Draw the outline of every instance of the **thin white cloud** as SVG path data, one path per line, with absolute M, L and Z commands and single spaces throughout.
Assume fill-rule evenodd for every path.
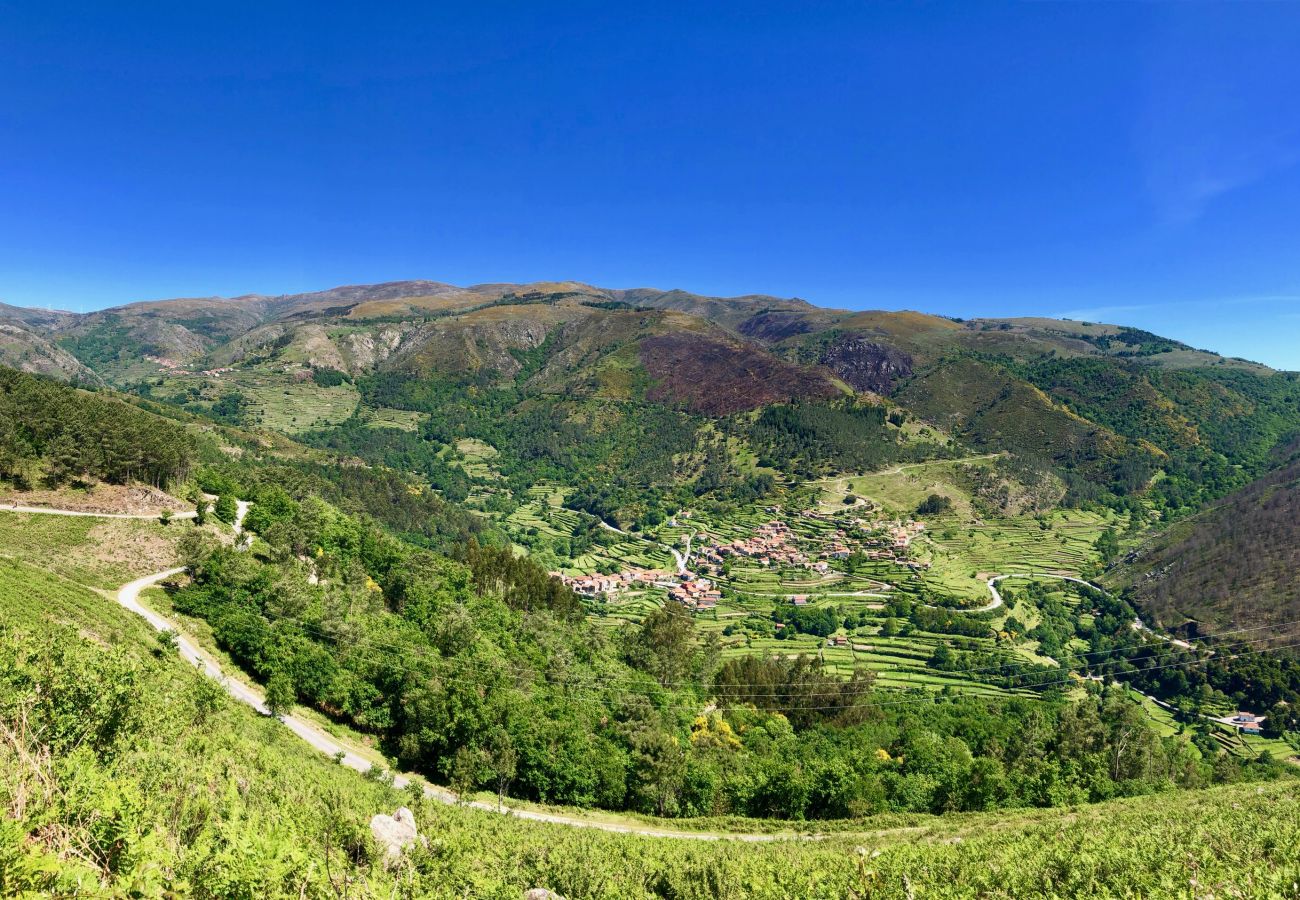
M 1055 318 L 1100 322 L 1111 322 L 1127 314 L 1160 310 L 1173 311 L 1190 308 L 1201 309 L 1228 306 L 1251 306 L 1273 304 L 1300 304 L 1300 294 L 1261 294 L 1229 297 L 1200 298 L 1153 303 L 1103 305 L 1075 309 L 1051 314 Z M 1300 311 L 1293 313 L 1282 313 L 1283 318 L 1300 317 Z
M 1300 75 L 1294 64 L 1295 7 L 1253 8 L 1250 15 L 1239 15 L 1240 8 L 1173 4 L 1162 8 L 1165 20 L 1148 55 L 1146 84 L 1136 125 L 1136 146 L 1150 200 L 1158 219 L 1167 226 L 1183 226 L 1198 220 L 1220 197 L 1256 184 L 1300 162 L 1300 132 L 1292 104 L 1284 98 L 1300 95 Z
M 1159 304 L 1135 304 L 1133 305 L 1114 305 L 1075 309 L 1057 313 L 1053 313 L 1051 317 L 1061 319 L 1069 319 L 1079 321 L 1102 322 L 1130 313 L 1159 308 Z

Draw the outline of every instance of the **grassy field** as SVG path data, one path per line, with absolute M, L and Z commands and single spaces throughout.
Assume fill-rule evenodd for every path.
M 490 479 L 498 479 L 500 475 L 492 465 L 492 461 L 499 455 L 497 450 L 484 442 L 471 438 L 464 438 L 456 441 L 454 449 L 458 455 L 458 460 L 466 474 L 473 478 Z
M 198 373 L 172 372 L 162 376 L 163 384 L 155 389 L 159 395 L 166 396 L 188 391 L 201 402 L 211 403 L 236 390 L 245 396 L 249 404 L 248 423 L 291 435 L 339 423 L 350 417 L 358 406 L 360 394 L 350 382 L 331 387 L 322 387 L 311 380 L 297 381 L 286 378 L 283 373 L 249 368 L 208 376 Z
M 0 509 L 0 558 L 16 559 L 82 584 L 103 589 L 113 589 L 136 577 L 174 565 L 176 542 L 190 525 L 182 520 L 165 527 L 155 521 L 92 518 L 17 513 Z
M 109 646 L 128 646 L 137 650 L 152 650 L 160 645 L 152 633 L 141 626 L 139 618 L 120 607 L 108 596 L 48 570 L 8 556 L 0 556 L 0 623 L 7 627 L 42 633 L 61 625 L 76 629 L 84 638 Z
M 968 493 L 960 487 L 954 472 L 958 465 L 990 466 L 997 456 L 980 456 L 960 460 L 945 460 L 897 466 L 875 473 L 841 475 L 814 483 L 820 492 L 818 499 L 822 509 L 832 510 L 842 507 L 844 496 L 851 494 L 869 499 L 891 514 L 909 514 L 933 493 L 952 500 L 954 513 L 964 521 L 977 517 Z
M 406 431 L 415 431 L 424 415 L 418 412 L 385 408 L 374 409 L 366 408 L 363 412 L 368 427 L 377 428 L 393 428 Z
M 289 434 L 293 434 L 340 423 L 352 415 L 361 397 L 353 385 L 346 383 L 333 387 L 323 388 L 310 381 L 287 383 L 282 379 L 250 375 L 241 376 L 234 384 L 250 399 L 253 410 L 253 420 L 264 427 Z

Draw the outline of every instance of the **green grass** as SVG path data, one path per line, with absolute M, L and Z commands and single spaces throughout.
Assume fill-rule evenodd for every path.
M 290 434 L 294 434 L 341 423 L 352 415 L 361 397 L 353 385 L 346 383 L 333 387 L 323 388 L 310 381 L 287 383 L 283 379 L 241 378 L 238 385 L 252 403 L 255 418 L 262 427 Z
M 0 557 L 0 624 L 33 632 L 46 632 L 59 625 L 75 629 L 85 637 L 110 646 L 128 646 L 138 651 L 158 647 L 157 639 L 146 629 L 141 628 L 139 619 L 116 604 L 112 598 L 33 564 L 8 557 Z
M 91 518 L 19 513 L 0 510 L 0 558 L 17 559 L 83 584 L 102 589 L 115 589 L 129 580 L 174 564 L 175 544 L 190 525 L 182 520 L 165 527 L 156 521 Z
M 162 376 L 165 383 L 156 390 L 159 396 L 172 395 L 179 391 L 198 389 L 203 402 L 214 402 L 234 390 L 242 393 L 249 402 L 248 423 L 290 435 L 341 423 L 355 412 L 361 396 L 353 384 L 347 383 L 332 387 L 322 387 L 309 380 L 297 381 L 276 370 L 240 369 L 215 377 L 194 373 L 170 373 Z
M 674 821 L 669 827 L 697 831 L 826 829 L 820 841 L 702 843 L 618 834 L 513 819 L 393 792 L 315 754 L 283 727 L 227 700 L 204 722 L 195 718 L 199 676 L 157 652 L 158 641 L 145 625 L 107 597 L 43 567 L 90 543 L 94 520 L 37 517 L 48 532 L 9 527 L 0 556 L 0 622 L 38 636 L 69 626 L 61 645 L 82 644 L 91 658 L 121 652 L 134 659 L 130 740 L 110 754 L 81 754 L 64 769 L 40 770 L 40 753 L 19 755 L 0 741 L 0 809 L 12 810 L 19 783 L 30 798 L 17 818 L 0 819 L 0 885 L 58 897 L 103 892 L 280 898 L 336 896 L 347 878 L 351 897 L 517 897 L 530 887 L 548 887 L 573 900 L 582 898 L 882 897 L 1191 896 L 1188 878 L 1217 896 L 1289 896 L 1300 873 L 1300 799 L 1290 782 L 1167 794 L 1062 810 L 1004 810 L 952 816 L 892 815 L 819 825 L 721 820 Z M 939 636 L 922 633 L 883 639 L 871 624 L 852 635 L 852 649 L 825 649 L 820 638 L 757 639 L 723 652 L 822 652 L 831 669 L 847 671 L 857 661 L 875 670 L 882 690 L 954 690 L 977 696 L 1006 695 L 1005 691 L 924 669 Z M 395 872 L 385 871 L 365 837 L 371 815 L 409 804 L 430 841 Z M 88 868 L 75 848 L 102 846 L 96 822 L 117 821 L 122 863 Z M 1235 752 L 1281 756 L 1279 743 L 1236 735 L 1225 729 L 1220 740 Z M 627 597 L 627 613 L 662 602 L 652 590 Z M 700 628 L 717 630 L 744 605 L 700 621 Z M 1178 727 L 1156 706 L 1147 713 L 1166 730 Z M 640 817 L 591 815 L 590 819 L 633 825 Z M 60 787 L 54 796 L 31 789 L 49 777 Z M 145 601 L 167 612 L 165 594 L 150 590 Z M 17 555 L 37 552 L 46 539 L 55 544 L 38 562 Z M 184 624 L 211 650 L 211 639 L 200 624 Z M 150 523 L 121 523 L 164 534 L 171 533 Z M 80 573 L 106 579 L 110 573 L 91 566 Z M 0 716 L 16 707 L 0 701 Z
M 953 503 L 954 514 L 964 521 L 976 517 L 970 496 L 961 486 L 954 472 L 958 465 L 990 466 L 994 460 L 980 456 L 961 460 L 945 460 L 891 467 L 883 472 L 840 476 L 817 482 L 820 492 L 819 503 L 823 509 L 832 510 L 843 506 L 843 498 L 850 493 L 873 501 L 889 513 L 896 515 L 911 515 L 918 505 L 932 494 L 948 497 Z
M 0 742 L 0 800 L 9 814 L 0 824 L 0 879 L 7 893 L 53 896 L 129 895 L 282 898 L 515 898 L 540 886 L 573 900 L 738 900 L 744 898 L 1068 897 L 1293 896 L 1300 869 L 1300 796 L 1289 781 L 1164 794 L 1067 809 L 1003 810 L 938 817 L 894 814 L 830 824 L 819 841 L 795 840 L 791 823 L 696 820 L 673 824 L 686 831 L 725 833 L 735 827 L 791 836 L 760 844 L 647 837 L 523 820 L 400 794 L 310 752 L 284 727 L 228 700 L 201 714 L 200 675 L 148 653 L 123 658 L 60 636 L 44 670 L 70 682 L 128 681 L 133 688 L 121 697 L 126 733 L 101 753 L 79 751 L 74 765 L 46 759 L 31 735 L 24 743 Z M 430 844 L 413 849 L 396 869 L 385 869 L 367 835 L 369 818 L 407 804 Z M 32 694 L 0 680 L 0 710 L 12 710 Z M 0 643 L 7 660 L 17 645 Z M 618 825 L 634 824 L 639 817 L 619 817 Z M 78 722 L 75 708 L 62 713 Z M 21 789 L 26 802 L 12 805 Z
M 393 428 L 406 431 L 413 431 L 417 429 L 424 414 L 417 412 L 384 408 L 366 410 L 366 423 L 369 428 Z

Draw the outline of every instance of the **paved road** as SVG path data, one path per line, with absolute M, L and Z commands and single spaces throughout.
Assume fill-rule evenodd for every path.
M 669 545 L 656 542 L 642 536 L 632 535 L 602 519 L 598 519 L 599 525 L 607 530 L 617 534 L 656 544 L 669 552 L 675 559 L 679 574 L 687 574 L 687 561 L 690 551 L 690 537 L 688 539 L 685 557 L 680 551 Z
M 7 511 L 25 513 L 63 516 L 156 521 L 160 519 L 160 513 L 145 514 L 129 514 L 66 510 L 43 507 L 37 507 L 21 505 L 0 504 L 0 511 Z M 172 513 L 172 519 L 193 519 L 196 515 L 195 511 L 181 511 Z
M 687 539 L 685 552 L 684 553 L 667 544 L 663 545 L 674 557 L 676 561 L 678 569 L 678 574 L 688 574 L 688 563 L 691 550 L 691 545 L 695 535 L 692 533 Z
M 1003 605 L 1003 597 L 997 589 L 996 583 L 1002 580 L 1010 578 L 1025 578 L 1048 579 L 1070 581 L 1090 587 L 1097 590 L 1103 590 L 1098 586 L 1078 577 L 1046 573 L 1029 572 L 1025 573 L 1010 573 L 992 576 L 987 582 L 992 598 L 991 602 L 985 606 L 966 611 L 973 612 L 985 612 L 993 610 Z
M 218 663 L 186 637 L 176 625 L 141 603 L 139 597 L 141 591 L 183 572 L 185 568 L 171 568 L 132 581 L 122 586 L 117 593 L 117 602 L 125 608 L 143 617 L 158 631 L 170 631 L 177 635 L 176 645 L 182 659 L 197 666 L 205 675 L 218 681 L 231 697 L 265 714 L 269 714 L 261 691 L 238 680 L 227 677 Z M 695 840 L 734 840 L 748 842 L 764 842 L 789 839 L 808 840 L 818 839 L 817 835 L 782 835 L 751 833 L 724 834 L 720 833 L 679 831 L 629 824 L 595 821 L 567 815 L 504 807 L 481 801 L 472 801 L 463 805 L 484 811 L 504 814 L 523 819 L 611 832 Z M 363 773 L 372 769 L 372 761 L 345 748 L 319 726 L 296 715 L 288 714 L 280 717 L 280 721 L 302 740 L 325 755 L 338 758 L 342 765 Z M 443 788 L 425 784 L 422 789 L 427 798 L 453 805 L 459 801 L 456 795 Z M 408 776 L 397 774 L 392 785 L 400 791 L 413 782 Z

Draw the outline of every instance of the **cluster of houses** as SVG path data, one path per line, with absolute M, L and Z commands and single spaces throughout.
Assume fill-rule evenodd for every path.
M 560 580 L 577 594 L 584 597 L 611 596 L 631 587 L 655 585 L 668 588 L 669 599 L 679 603 L 690 611 L 715 609 L 722 596 L 721 591 L 709 580 L 690 573 L 674 575 L 654 570 L 638 570 L 611 574 L 596 574 L 572 576 L 559 572 L 550 572 L 551 576 Z
M 913 520 L 899 521 L 869 521 L 861 519 L 852 519 L 849 525 L 867 536 L 859 539 L 863 553 L 868 560 L 890 562 L 915 568 L 927 568 L 927 564 L 913 560 L 909 555 L 909 550 L 914 540 L 925 531 L 925 523 Z M 843 529 L 837 531 L 829 555 L 833 558 L 845 558 L 839 553 L 844 549 L 847 536 Z
M 751 537 L 725 544 L 718 544 L 701 547 L 697 554 L 707 565 L 720 566 L 726 557 L 744 557 L 752 559 L 764 566 L 776 564 L 793 565 L 809 565 L 809 558 L 794 544 L 794 535 L 786 522 L 774 520 L 759 526 Z
M 914 539 L 920 536 L 926 530 L 923 522 L 909 520 L 905 522 L 893 523 L 888 526 L 888 535 L 892 540 L 894 549 L 906 550 Z
M 678 577 L 678 583 L 669 589 L 669 598 L 681 604 L 689 610 L 696 611 L 714 609 L 722 596 L 720 592 L 710 580 L 686 573 Z
M 831 573 L 831 561 L 847 559 L 854 551 L 854 546 L 860 542 L 867 558 L 888 560 L 916 567 L 925 565 L 908 560 L 906 552 L 913 540 L 924 532 L 925 524 L 915 521 L 870 522 L 853 518 L 848 527 L 871 533 L 869 538 L 852 538 L 844 528 L 838 528 L 813 559 L 796 544 L 796 535 L 785 521 L 774 519 L 757 527 L 750 537 L 723 544 L 712 544 L 696 547 L 695 566 L 699 573 L 670 574 L 659 570 L 634 570 L 615 573 L 572 576 L 557 572 L 550 573 L 582 597 L 611 596 L 631 587 L 656 585 L 668 589 L 669 598 L 692 611 L 708 610 L 716 607 L 723 596 L 715 583 L 727 558 L 744 558 L 762 565 L 802 566 L 821 574 Z M 794 595 L 788 599 L 797 607 L 809 602 L 809 595 Z M 823 513 L 807 510 L 804 515 L 819 518 L 830 518 Z M 768 512 L 779 514 L 779 507 L 771 507 Z M 678 518 L 686 518 L 689 513 L 681 513 Z
M 750 537 L 724 544 L 707 545 L 698 548 L 697 555 L 702 571 L 713 576 L 720 574 L 724 560 L 729 557 L 743 557 L 764 566 L 801 566 L 823 575 L 831 572 L 831 561 L 847 559 L 858 548 L 868 559 L 886 561 L 923 569 L 926 564 L 910 559 L 908 552 L 914 540 L 926 531 L 924 523 L 912 520 L 873 521 L 855 518 L 846 523 L 848 527 L 871 536 L 853 539 L 845 528 L 836 529 L 813 559 L 797 546 L 795 534 L 784 520 L 776 519 L 759 526 Z M 830 519 L 827 514 L 811 511 L 803 513 L 815 518 Z
M 673 577 L 663 572 L 652 570 L 635 570 L 606 575 L 598 574 L 572 576 L 559 572 L 551 572 L 550 575 L 560 580 L 577 594 L 590 597 L 613 594 L 633 585 L 640 584 L 646 585 L 661 584 Z

